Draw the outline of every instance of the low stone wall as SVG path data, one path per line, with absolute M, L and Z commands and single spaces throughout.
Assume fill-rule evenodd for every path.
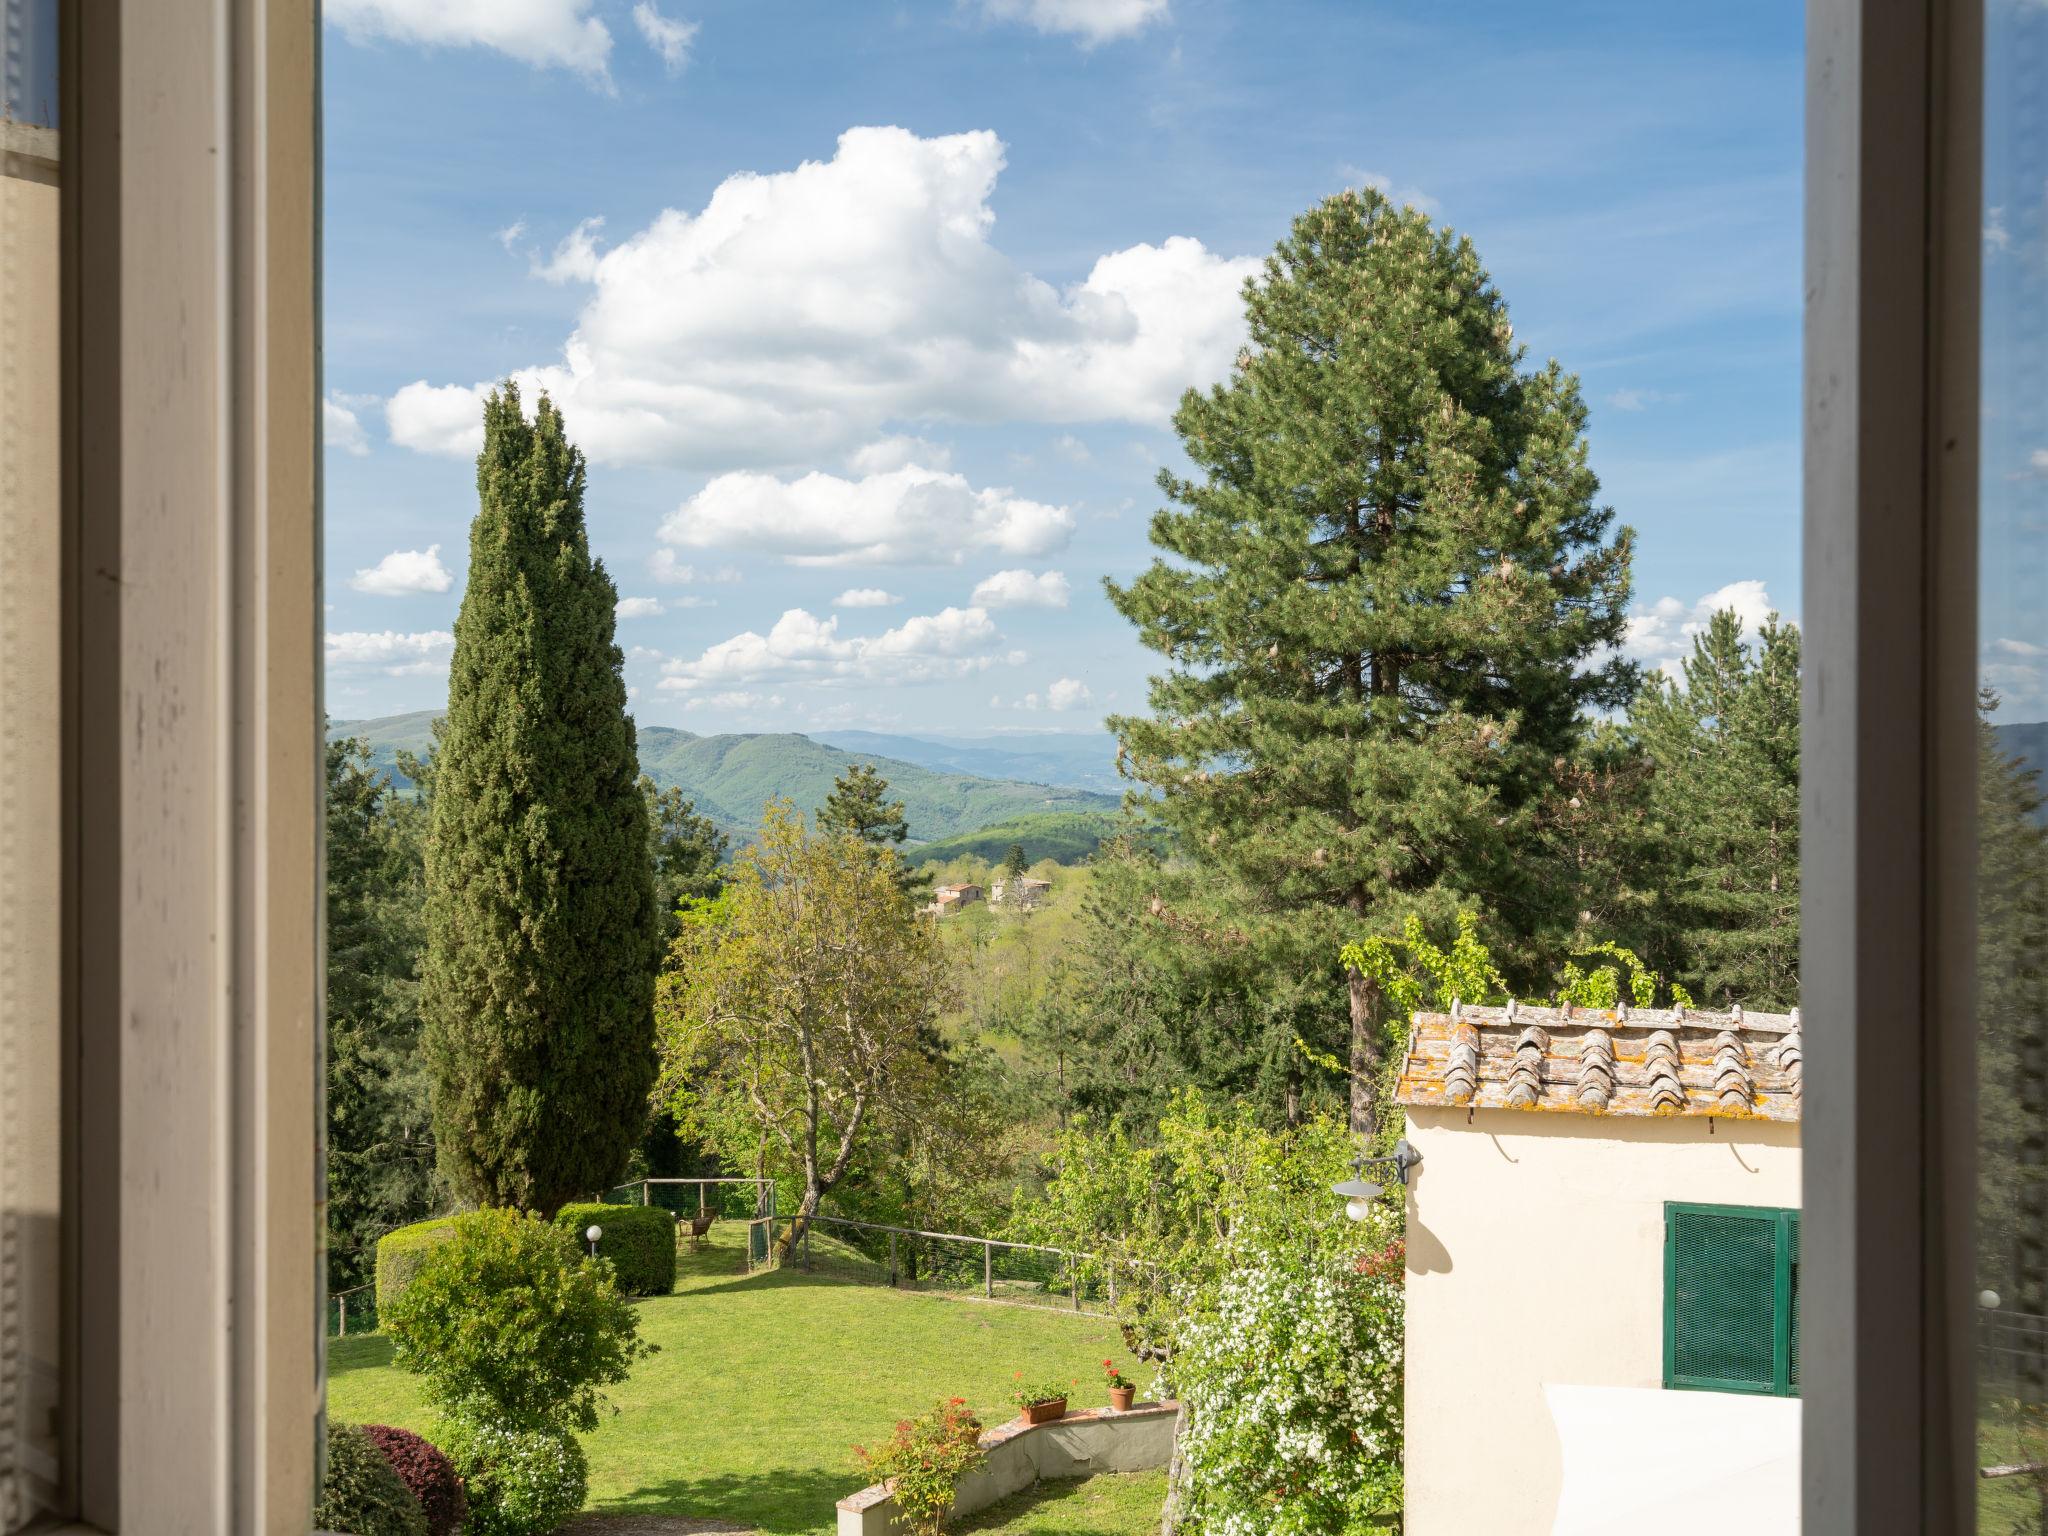
M 983 1467 L 961 1479 L 956 1490 L 954 1515 L 972 1514 L 1045 1478 L 1077 1479 L 1103 1472 L 1130 1472 L 1167 1467 L 1172 1452 L 1179 1405 L 1172 1402 L 1146 1402 L 1120 1413 L 1107 1409 L 1081 1410 L 1048 1424 L 1028 1425 L 1021 1417 L 982 1434 L 981 1444 L 987 1459 Z M 898 1536 L 907 1529 L 897 1518 L 887 1484 L 876 1484 L 844 1498 L 837 1505 L 837 1536 Z

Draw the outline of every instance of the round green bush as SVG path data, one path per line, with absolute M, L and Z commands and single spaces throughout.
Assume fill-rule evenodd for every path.
M 554 1217 L 555 1224 L 567 1230 L 579 1245 L 588 1251 L 583 1234 L 593 1223 L 603 1229 L 597 1255 L 613 1263 L 621 1291 L 636 1296 L 665 1295 L 674 1290 L 676 1274 L 676 1223 L 672 1214 L 659 1207 L 578 1203 L 563 1206 Z
M 624 1380 L 633 1361 L 653 1350 L 637 1338 L 637 1312 L 619 1293 L 611 1266 L 582 1256 L 565 1231 L 528 1214 L 505 1210 L 484 1210 L 455 1217 L 453 1237 L 431 1245 L 402 1295 L 380 1315 L 397 1366 L 420 1377 L 425 1398 L 447 1415 L 508 1428 L 595 1429 L 604 1388 Z
M 454 1418 L 445 1425 L 442 1437 L 448 1454 L 463 1477 L 469 1507 L 462 1536 L 547 1536 L 581 1508 L 587 1491 L 587 1463 L 574 1435 L 558 1429 L 513 1429 Z
M 410 1284 L 427 1253 L 453 1235 L 455 1217 L 439 1217 L 396 1229 L 378 1240 L 376 1251 L 376 1299 L 380 1316 L 399 1298 Z
M 420 1505 L 379 1447 L 359 1426 L 335 1423 L 328 1427 L 326 1470 L 313 1524 L 317 1529 L 356 1536 L 428 1536 L 428 1525 Z

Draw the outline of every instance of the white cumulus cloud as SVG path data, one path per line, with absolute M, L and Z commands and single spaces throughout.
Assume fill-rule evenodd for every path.
M 673 691 L 752 684 L 767 680 L 837 680 L 916 682 L 964 676 L 993 664 L 1000 635 L 985 609 L 949 607 L 936 614 L 909 618 L 901 625 L 874 636 L 843 636 L 836 617 L 821 619 L 802 608 L 786 610 L 765 635 L 750 630 L 710 646 L 698 658 L 673 660 L 664 665 L 660 688 Z
M 748 470 L 719 475 L 664 520 L 658 535 L 665 543 L 686 548 L 752 549 L 777 554 L 793 565 L 960 563 L 971 552 L 990 550 L 1017 556 L 1043 555 L 1065 546 L 1075 527 L 1069 510 L 1017 497 L 1005 489 L 972 487 L 962 474 L 909 466 L 852 480 L 816 471 L 790 481 Z
M 366 456 L 370 450 L 366 433 L 353 408 L 332 395 L 323 400 L 323 433 L 325 446 L 331 449 L 339 449 L 355 456 Z
M 446 668 L 455 639 L 448 631 L 404 632 L 330 632 L 326 637 L 326 663 L 331 670 L 379 670 L 392 676 L 437 672 Z
M 1063 676 L 1050 684 L 1047 691 L 1047 708 L 1057 711 L 1070 709 L 1090 701 L 1093 695 L 1088 687 L 1079 680 Z
M 1045 33 L 1076 36 L 1086 47 L 1133 35 L 1170 14 L 1168 0 L 983 0 L 983 12 L 992 19 L 1022 21 Z
M 592 14 L 594 0 L 326 0 L 322 15 L 357 43 L 383 39 L 425 46 L 471 46 L 491 49 L 537 67 L 564 67 L 609 85 L 608 61 L 612 40 L 608 28 Z
M 916 464 L 932 469 L 943 470 L 951 468 L 951 454 L 948 448 L 918 436 L 895 434 L 859 447 L 846 457 L 847 467 L 859 475 L 879 474 Z
M 526 389 L 547 389 L 592 460 L 710 468 L 793 466 L 851 452 L 900 421 L 1115 421 L 1164 425 L 1182 390 L 1224 377 L 1245 337 L 1239 286 L 1259 268 L 1255 258 L 1224 258 L 1183 236 L 1103 254 L 1082 281 L 1060 290 L 1023 270 L 993 244 L 990 198 L 1005 159 L 1002 142 L 987 130 L 924 139 L 898 127 L 861 127 L 842 133 L 833 157 L 776 173 L 731 175 L 696 213 L 673 209 L 600 254 L 591 235 L 547 263 L 550 274 L 587 281 L 593 291 L 558 359 L 513 373 Z M 473 453 L 480 387 L 422 381 L 397 392 L 387 410 L 393 440 L 426 452 Z
M 425 550 L 395 551 L 385 556 L 374 566 L 357 570 L 348 583 L 353 590 L 370 594 L 389 596 L 422 593 L 444 593 L 451 588 L 453 577 L 440 560 L 438 543 Z
M 662 58 L 669 75 L 678 74 L 687 64 L 691 45 L 699 29 L 698 24 L 668 18 L 647 0 L 639 0 L 632 12 L 633 19 L 644 40 Z
M 1762 580 L 1743 580 L 1726 585 L 1690 603 L 1668 595 L 1630 614 L 1621 651 L 1650 671 L 1677 678 L 1683 660 L 1691 654 L 1693 639 L 1705 631 L 1714 614 L 1725 609 L 1734 609 L 1745 631 L 1754 635 L 1775 609 Z
M 1035 575 L 1026 569 L 1011 569 L 999 572 L 983 580 L 975 587 L 970 600 L 976 605 L 989 608 L 1032 606 L 1063 608 L 1068 606 L 1070 595 L 1069 582 L 1062 572 L 1050 571 Z
M 834 598 L 832 606 L 840 608 L 873 608 L 893 606 L 901 602 L 903 598 L 882 588 L 849 588 Z
M 615 617 L 622 620 L 658 616 L 664 612 L 663 604 L 658 598 L 644 596 L 621 598 L 615 606 Z

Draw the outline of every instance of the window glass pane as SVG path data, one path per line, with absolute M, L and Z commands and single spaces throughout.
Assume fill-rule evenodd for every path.
M 59 950 L 60 829 L 58 371 L 58 145 L 56 104 L 56 0 L 0 2 L 0 334 L 0 719 L 7 723 L 0 735 L 0 1531 L 13 1531 L 53 1504 L 57 1492 L 61 1145 Z
M 1983 690 L 1979 853 L 1980 1165 L 1979 1238 L 1980 1530 L 1986 1534 L 2043 1530 L 2048 1511 L 2048 1219 L 2043 1147 L 2048 1147 L 2048 1056 L 2044 1056 L 2044 1016 L 2048 1016 L 2048 849 L 2041 769 L 2048 764 L 2048 396 L 2048 127 L 2047 120 L 2048 10 L 2011 0 L 1991 0 L 1987 16 L 1982 417 L 1981 682 Z

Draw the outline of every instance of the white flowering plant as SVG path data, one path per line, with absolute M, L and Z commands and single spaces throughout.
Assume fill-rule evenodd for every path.
M 1187 1324 L 1170 1365 L 1171 1384 L 1185 1407 L 1188 1508 L 1181 1530 L 1208 1536 L 1348 1536 L 1401 1511 L 1403 1301 L 1399 1261 L 1324 1249 L 1321 1253 L 1268 1249 L 1223 1281 L 1213 1310 Z

